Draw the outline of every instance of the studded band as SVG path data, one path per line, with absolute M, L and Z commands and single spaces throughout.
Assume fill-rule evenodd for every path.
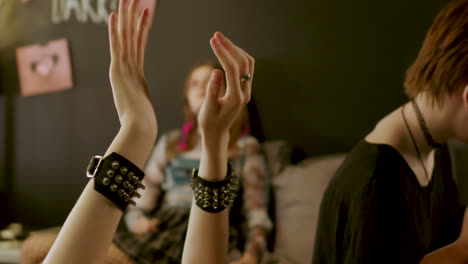
M 205 211 L 213 213 L 217 213 L 222 211 L 232 203 L 233 203 L 237 195 L 239 188 L 239 178 L 237 174 L 230 164 L 228 164 L 228 172 L 226 178 L 221 181 L 208 181 L 198 176 L 198 170 L 193 168 L 192 177 L 192 181 L 191 185 L 194 192 L 194 196 L 198 207 Z
M 91 178 L 95 178 L 94 189 L 103 195 L 117 205 L 120 209 L 125 210 L 129 204 L 135 206 L 136 204 L 132 199 L 135 197 L 139 198 L 141 196 L 136 190 L 140 188 L 145 190 L 145 186 L 141 182 L 144 177 L 144 172 L 131 162 L 122 156 L 114 152 L 106 157 L 98 156 L 94 156 L 92 157 L 87 169 L 87 177 Z

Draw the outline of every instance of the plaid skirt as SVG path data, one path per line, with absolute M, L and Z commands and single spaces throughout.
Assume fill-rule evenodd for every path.
M 114 242 L 120 249 L 139 264 L 154 264 L 155 262 L 164 264 L 181 263 L 183 249 L 188 223 L 190 208 L 179 207 L 173 208 L 165 208 L 158 210 L 154 216 L 159 220 L 158 231 L 139 235 L 134 234 L 126 230 L 118 230 L 115 235 Z M 231 227 L 229 233 L 229 249 L 232 250 L 238 245 L 238 231 Z

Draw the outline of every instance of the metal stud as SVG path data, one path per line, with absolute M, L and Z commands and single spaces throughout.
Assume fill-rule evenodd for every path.
M 107 172 L 107 176 L 111 178 L 115 175 L 115 171 L 111 169 L 110 168 Z
M 226 207 L 227 206 L 224 200 L 223 200 L 220 202 L 221 206 Z
M 234 193 L 232 193 L 230 194 L 231 198 L 234 198 L 238 196 Z
M 205 187 L 204 191 L 209 193 L 211 190 L 209 187 Z
M 218 189 L 213 189 L 213 191 L 214 195 L 218 195 Z
M 200 194 L 204 193 L 203 192 L 201 188 L 199 189 L 198 190 L 199 195 Z
M 128 170 L 128 168 L 124 166 L 122 167 L 121 167 L 120 171 L 122 175 L 123 175 L 127 174 Z
M 212 198 L 208 195 L 205 195 L 204 197 L 204 201 L 208 201 Z
M 224 200 L 226 196 L 224 193 L 222 194 L 221 194 L 220 198 Z
M 211 204 L 209 202 L 205 202 L 203 205 L 203 208 L 205 208 L 209 206 Z
M 213 196 L 213 200 L 216 202 L 218 202 L 218 196 Z
M 140 181 L 138 177 L 137 176 L 133 176 L 133 180 L 135 184 L 139 183 Z
M 123 179 L 124 178 L 120 175 L 117 175 L 115 179 L 116 182 L 120 184 L 121 182 L 122 184 Z
M 218 203 L 217 202 L 213 202 L 212 205 L 214 209 L 217 209 L 218 205 Z
M 137 190 L 139 188 L 143 190 L 147 189 L 146 188 L 143 184 L 139 183 L 138 182 Z
M 129 205 L 136 206 L 136 202 L 132 201 L 129 201 Z
M 141 198 L 141 194 L 137 193 L 139 192 L 134 192 L 133 195 L 134 197 Z
M 127 176 L 129 180 L 132 180 L 135 175 L 134 172 L 128 172 Z
M 130 185 L 131 184 L 127 181 L 124 181 L 123 184 L 122 184 L 125 189 L 128 189 Z
M 104 186 L 108 186 L 110 183 L 110 179 L 106 177 L 104 177 L 102 181 L 102 183 Z
M 111 163 L 111 167 L 114 169 L 118 169 L 120 167 L 120 163 L 118 161 L 114 161 Z
M 126 193 L 125 192 L 123 189 L 120 189 L 118 192 L 119 197 L 124 197 Z
M 130 184 L 129 183 L 128 190 L 129 188 L 129 193 L 131 193 L 135 192 L 135 188 Z
M 113 184 L 110 186 L 110 190 L 113 192 L 117 191 L 118 187 L 117 184 Z

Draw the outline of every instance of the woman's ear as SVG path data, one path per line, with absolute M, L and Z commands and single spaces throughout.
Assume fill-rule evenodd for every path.
M 462 95 L 463 105 L 466 107 L 468 107 L 468 84 L 464 87 Z

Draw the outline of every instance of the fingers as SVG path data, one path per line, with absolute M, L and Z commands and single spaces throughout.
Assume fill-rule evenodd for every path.
M 125 58 L 129 55 L 127 54 L 128 48 L 128 41 L 129 37 L 128 28 L 128 4 L 130 0 L 120 0 L 118 14 L 119 12 L 118 23 L 118 28 L 120 39 L 121 54 Z
M 117 56 L 119 52 L 119 41 L 117 27 L 117 14 L 113 12 L 112 12 L 109 17 L 109 21 L 108 25 L 109 29 L 108 28 L 109 34 L 109 39 L 111 58 L 117 58 Z
M 216 37 L 222 38 L 224 41 L 222 42 L 223 44 L 240 66 L 239 65 L 240 71 L 240 77 L 246 75 L 250 74 L 250 79 L 246 82 L 241 82 L 241 87 L 243 90 L 247 102 L 250 101 L 251 96 L 251 92 L 252 82 L 254 71 L 254 66 L 255 62 L 252 56 L 251 56 L 241 48 L 237 46 L 229 39 L 223 35 L 219 32 L 215 33 Z
M 218 107 L 218 104 L 222 88 L 223 80 L 223 73 L 219 70 L 216 69 L 212 71 L 210 79 L 208 85 L 207 90 L 207 94 L 205 97 L 205 102 L 207 110 L 211 112 L 212 111 L 216 111 Z
M 138 14 L 138 9 L 140 0 L 120 0 L 119 5 L 118 26 L 120 51 L 123 58 L 132 60 L 139 65 L 143 65 L 144 49 L 146 42 L 149 27 L 148 18 L 149 10 L 145 9 L 141 14 Z
M 253 78 L 255 66 L 255 59 L 245 51 L 241 48 L 238 47 L 238 48 L 243 55 L 247 58 L 248 62 L 249 73 L 251 74 L 251 79 Z
M 223 46 L 218 38 L 212 37 L 210 41 L 211 46 L 215 54 L 222 66 L 225 71 L 226 75 L 227 87 L 226 95 L 224 96 L 223 101 L 227 98 L 234 97 L 239 100 L 241 96 L 240 89 L 236 89 L 236 87 L 240 87 L 239 70 L 239 66 L 237 63 L 224 46 Z
M 249 66 L 250 80 L 245 83 L 247 83 L 245 92 L 248 99 L 247 99 L 249 102 L 251 97 L 252 83 L 254 75 L 255 65 L 255 59 L 242 49 L 240 47 L 239 49 L 247 58 L 249 62 Z
M 149 10 L 145 8 L 140 16 L 138 23 L 137 38 L 137 52 L 136 56 L 138 66 L 142 71 L 144 66 L 144 62 L 145 50 L 150 26 L 149 19 Z
M 216 32 L 215 34 L 215 38 L 218 39 L 225 49 L 229 52 L 232 57 L 237 63 L 239 65 L 240 75 L 245 75 L 250 73 L 250 62 L 244 51 L 238 47 L 230 40 L 221 33 L 220 32 Z
M 130 54 L 130 58 L 131 58 L 135 59 L 136 51 L 136 34 L 135 34 L 137 22 L 137 10 L 139 2 L 138 0 L 132 0 L 128 8 L 129 9 L 128 16 L 127 24 L 129 41 L 128 42 L 128 54 Z
M 254 72 L 254 66 L 255 62 L 252 56 L 251 56 L 241 48 L 237 47 L 234 43 L 219 32 L 216 32 L 214 36 L 210 42 L 215 53 L 226 72 L 228 86 L 228 90 L 226 96 L 223 100 L 226 100 L 234 95 L 238 99 L 240 96 L 241 102 L 246 104 L 251 98 L 251 82 Z M 246 82 L 241 82 L 240 77 L 250 73 L 251 79 Z

